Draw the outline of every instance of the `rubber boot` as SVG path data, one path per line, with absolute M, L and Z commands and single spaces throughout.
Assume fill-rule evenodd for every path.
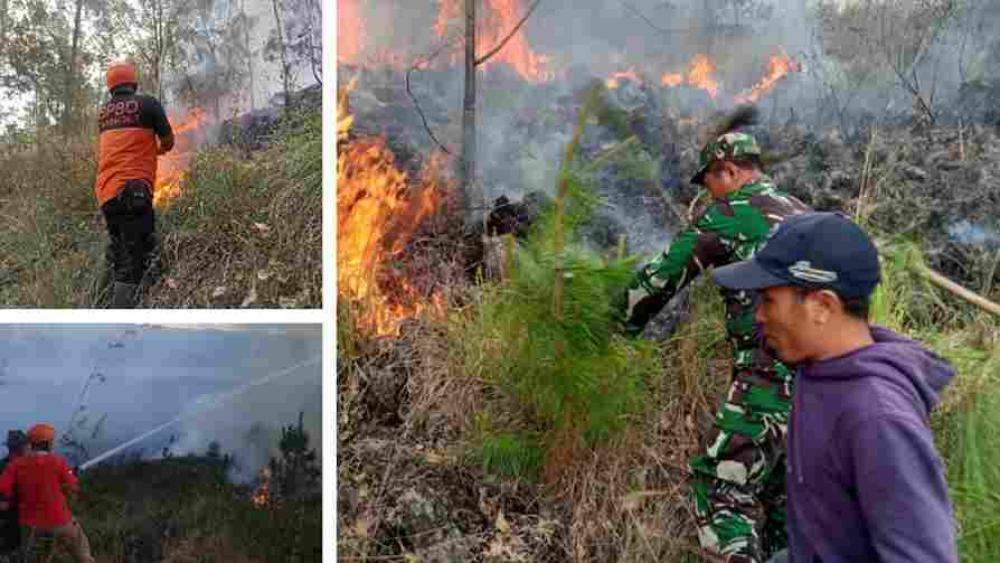
M 111 308 L 126 309 L 130 309 L 135 308 L 138 303 L 138 290 L 139 286 L 136 284 L 120 282 L 115 282 L 113 286 L 113 292 L 111 304 Z

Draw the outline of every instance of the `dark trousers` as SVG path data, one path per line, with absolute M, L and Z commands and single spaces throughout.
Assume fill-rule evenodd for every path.
M 11 499 L 10 506 L 7 510 L 0 511 L 0 563 L 6 563 L 6 561 L 13 561 L 21 545 L 20 531 L 18 523 L 16 506 Z
M 110 239 L 107 255 L 114 281 L 123 283 L 140 284 L 144 274 L 151 264 L 156 250 L 155 223 L 152 194 L 152 188 L 149 183 L 143 180 L 129 180 L 118 196 L 104 203 L 101 208 L 104 215 Z

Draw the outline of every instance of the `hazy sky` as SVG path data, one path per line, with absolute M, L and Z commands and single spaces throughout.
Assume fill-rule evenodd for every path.
M 223 451 L 233 452 L 248 470 L 256 470 L 277 443 L 280 426 L 295 422 L 301 410 L 312 442 L 319 452 L 321 439 L 321 333 L 318 325 L 205 327 L 118 325 L 0 325 L 0 430 L 5 438 L 7 429 L 25 428 L 36 422 L 50 422 L 62 434 L 79 403 L 86 407 L 77 414 L 74 428 L 93 456 L 183 414 L 183 420 L 135 447 L 157 454 L 172 434 L 176 437 L 175 453 L 204 452 L 211 440 L 220 441 Z M 223 401 L 217 400 L 223 395 L 262 379 L 266 381 Z M 313 362 L 271 380 L 266 379 L 298 364 Z M 97 437 L 92 437 L 93 426 L 102 416 L 106 419 Z M 79 396 L 89 378 L 91 382 L 81 402 Z M 102 373 L 104 381 L 90 375 Z
M 259 108 L 268 106 L 273 96 L 282 90 L 280 63 L 276 60 L 267 60 L 266 46 L 275 27 L 272 5 L 269 0 L 215 0 L 212 4 L 216 16 L 222 18 L 238 13 L 242 6 L 252 23 L 248 32 L 254 76 L 253 84 L 255 107 Z M 33 99 L 32 95 L 17 95 L 0 86 L 0 128 L 9 123 L 19 122 L 23 125 L 24 113 Z M 308 65 L 295 65 L 293 72 L 293 87 L 297 89 L 314 84 L 315 80 Z M 87 67 L 88 79 L 102 85 L 106 61 L 99 61 L 99 64 Z M 231 102 L 237 103 L 236 97 L 244 111 L 249 109 L 249 79 Z M 169 112 L 180 112 L 184 109 L 173 96 L 168 86 L 164 103 Z M 84 38 L 94 34 L 94 21 L 88 17 L 82 23 Z M 224 113 L 229 113 L 228 98 L 224 103 Z M 167 68 L 167 80 L 176 80 Z M 129 0 L 134 7 L 138 6 L 137 0 Z M 291 16 L 285 13 L 286 20 Z

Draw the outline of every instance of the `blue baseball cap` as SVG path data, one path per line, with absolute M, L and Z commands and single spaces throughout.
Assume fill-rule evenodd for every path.
M 824 212 L 811 212 L 791 216 L 780 222 L 763 247 L 749 260 L 714 269 L 712 275 L 716 283 L 723 287 L 736 290 L 760 290 L 777 286 L 796 286 L 811 289 L 831 289 L 843 298 L 861 298 L 869 296 L 880 281 L 880 270 L 877 250 L 868 235 L 856 224 L 840 213 Z

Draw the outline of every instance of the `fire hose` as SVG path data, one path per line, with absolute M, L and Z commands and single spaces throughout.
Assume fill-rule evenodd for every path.
M 322 357 L 318 356 L 311 359 L 273 373 L 238 387 L 214 398 L 209 402 L 187 412 L 183 412 L 172 419 L 140 435 L 102 453 L 88 460 L 74 469 L 76 473 L 86 470 L 128 448 L 192 415 L 206 412 L 243 393 L 254 387 L 259 386 L 294 372 L 303 367 L 319 363 Z

